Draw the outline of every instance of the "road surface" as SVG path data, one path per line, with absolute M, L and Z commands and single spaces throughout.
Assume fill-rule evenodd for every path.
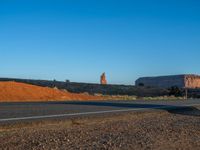
M 174 101 L 166 100 L 150 100 L 146 101 L 142 100 L 132 101 L 126 101 L 121 101 L 83 101 L 49 102 L 36 102 L 4 103 L 0 103 L 0 123 L 7 122 L 27 120 L 50 119 L 64 118 L 77 116 L 90 115 L 97 115 L 111 113 L 115 113 L 133 111 L 144 111 L 152 109 L 157 109 L 161 110 L 175 108 L 175 109 L 195 106 L 200 105 L 200 100 L 172 100 Z

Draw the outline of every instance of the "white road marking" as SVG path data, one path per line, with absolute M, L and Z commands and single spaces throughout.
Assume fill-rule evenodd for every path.
M 200 104 L 187 104 L 189 105 L 179 106 L 166 106 L 164 105 L 159 107 L 145 108 L 140 108 L 126 109 L 110 110 L 106 111 L 102 111 L 88 112 L 77 113 L 65 114 L 50 115 L 36 116 L 24 117 L 12 118 L 0 119 L 0 122 L 11 121 L 25 120 L 34 119 L 42 119 L 49 118 L 62 117 L 79 116 L 83 115 L 100 114 L 108 113 L 121 112 L 138 111 L 144 110 L 159 109 L 163 109 L 177 107 L 187 107 L 196 106 L 200 105 Z
M 136 108 L 134 109 L 125 109 L 115 110 L 103 111 L 87 112 L 78 113 L 66 114 L 49 115 L 37 116 L 24 117 L 14 118 L 0 119 L 0 122 L 9 121 L 25 120 L 32 119 L 38 119 L 51 118 L 60 117 L 79 116 L 83 115 L 98 114 L 108 113 L 119 112 L 125 112 L 137 110 L 144 110 L 148 108 L 140 108 L 136 109 Z

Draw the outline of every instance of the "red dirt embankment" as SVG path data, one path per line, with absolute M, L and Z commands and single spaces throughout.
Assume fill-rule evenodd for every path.
M 12 102 L 31 101 L 47 101 L 66 100 L 99 100 L 103 98 L 101 97 L 84 94 L 77 94 L 59 90 L 57 89 L 50 88 L 37 86 L 33 85 L 15 82 L 0 82 L 0 102 Z

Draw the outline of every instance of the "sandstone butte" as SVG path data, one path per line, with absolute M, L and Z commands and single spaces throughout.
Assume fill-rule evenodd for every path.
M 25 102 L 32 101 L 30 102 L 39 101 L 47 101 L 72 100 L 101 100 L 102 98 L 103 97 L 89 95 L 87 94 L 78 94 L 51 88 L 46 87 L 42 87 L 33 85 L 15 82 L 0 82 L 0 102 Z

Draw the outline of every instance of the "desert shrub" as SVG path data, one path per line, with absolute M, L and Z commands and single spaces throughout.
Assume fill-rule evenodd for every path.
M 139 83 L 138 85 L 142 87 L 144 86 L 144 83 Z
M 170 88 L 169 89 L 169 94 L 170 96 L 174 95 L 176 97 L 182 96 L 182 92 L 181 92 L 180 88 L 176 87 L 178 86 L 174 86 Z
M 65 80 L 66 83 L 70 83 L 70 80 Z

